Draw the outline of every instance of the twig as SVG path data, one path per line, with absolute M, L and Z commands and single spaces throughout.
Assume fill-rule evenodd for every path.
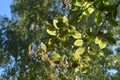
M 79 17 L 81 14 L 82 16 L 82 13 L 92 6 L 93 6 L 94 3 L 92 4 L 86 8 L 81 11 L 78 15 L 72 18 L 69 22 L 69 24 L 73 24 L 75 20 L 76 21 Z
M 105 23 L 108 16 L 108 14 L 109 16 L 112 10 L 106 15 L 105 13 L 105 17 L 102 23 L 99 27 L 100 27 L 97 32 L 94 38 L 92 39 L 91 40 L 89 44 L 86 46 L 89 47 L 90 45 L 95 39 L 98 35 L 102 28 L 103 28 L 104 24 Z M 119 0 L 116 6 L 117 8 L 120 4 L 120 0 Z

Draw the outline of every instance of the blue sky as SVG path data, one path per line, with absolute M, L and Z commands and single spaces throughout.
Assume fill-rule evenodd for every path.
M 11 18 L 10 3 L 11 4 L 13 0 L 0 0 L 0 16 L 3 15 L 1 16 L 6 16 L 10 18 Z M 0 74 L 1 76 L 2 72 L 4 69 L 0 67 Z
M 6 16 L 10 18 L 11 18 L 10 3 L 11 4 L 13 0 L 0 0 L 0 16 L 3 15 L 1 16 Z M 0 66 L 0 76 L 2 73 L 3 67 L 2 69 Z M 110 72 L 114 73 L 115 71 L 116 70 L 111 70 L 108 72 Z
M 10 19 L 11 15 L 10 8 L 10 4 L 11 4 L 13 0 L 0 0 L 0 15 L 9 17 Z

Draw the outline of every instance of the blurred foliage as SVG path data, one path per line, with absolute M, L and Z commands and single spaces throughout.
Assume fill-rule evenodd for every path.
M 119 20 L 120 20 L 120 0 L 13 0 L 11 7 L 12 18 L 10 19 L 4 16 L 0 17 L 0 59 L 0 67 L 3 67 L 3 72 L 0 76 L 0 79 L 9 80 L 7 79 L 18 80 L 90 80 L 88 79 L 95 80 L 119 80 L 120 70 L 120 52 L 119 43 L 120 38 L 119 36 L 120 32 L 119 28 L 120 24 Z M 114 70 L 115 74 L 111 74 L 110 70 Z

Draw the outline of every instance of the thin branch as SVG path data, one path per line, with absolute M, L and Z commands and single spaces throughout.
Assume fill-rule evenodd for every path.
M 105 17 L 105 18 L 100 26 L 100 27 L 96 35 L 97 36 L 103 27 L 105 22 L 107 18 L 111 13 L 113 10 L 111 10 L 107 15 L 105 14 L 104 13 Z M 116 6 L 116 9 L 120 4 L 120 0 L 119 0 Z
M 69 24 L 73 24 L 79 17 L 81 14 L 82 16 L 82 13 L 92 6 L 93 6 L 94 3 L 92 4 L 86 8 L 81 11 L 78 15 L 72 18 L 69 22 Z
M 105 13 L 105 17 L 102 23 L 99 27 L 100 27 L 97 32 L 94 38 L 92 39 L 91 40 L 89 44 L 87 46 L 88 48 L 95 39 L 98 35 L 99 33 L 102 29 L 103 28 L 107 18 L 110 14 L 112 10 L 106 15 Z M 120 4 L 120 0 L 119 0 L 116 6 L 117 8 Z
M 96 33 L 95 37 L 98 36 L 99 32 L 101 31 L 106 21 L 107 17 L 107 15 L 105 18 L 99 27 L 100 27 L 98 30 L 97 35 Z
M 87 50 L 88 48 L 92 43 L 98 35 L 102 28 L 103 28 L 104 24 L 106 21 L 107 16 L 103 21 L 99 27 L 100 27 L 95 36 L 93 37 L 95 38 L 92 38 L 86 47 Z

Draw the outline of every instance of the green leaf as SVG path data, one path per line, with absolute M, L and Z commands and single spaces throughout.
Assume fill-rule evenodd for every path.
M 43 5 L 45 8 L 47 6 L 48 2 L 48 0 L 44 0 Z
M 57 35 L 56 34 L 56 30 L 54 30 L 46 29 L 47 33 L 53 36 Z
M 88 49 L 88 53 L 92 55 L 95 55 L 96 53 L 94 49 L 93 48 L 89 48 L 91 49 Z
M 81 46 L 83 44 L 83 40 L 79 40 L 81 39 L 77 40 L 74 42 L 75 47 L 76 46 Z
M 102 36 L 105 38 L 113 37 L 112 31 L 111 33 L 110 31 L 106 33 Z
M 74 62 L 80 59 L 80 55 L 74 54 L 73 53 L 70 59 L 73 63 Z
M 75 5 L 78 6 L 82 6 L 83 4 L 84 3 L 77 1 L 79 0 L 76 0 L 76 1 Z
M 93 0 L 85 0 L 89 2 L 95 1 Z
M 52 44 L 52 40 L 54 39 L 50 38 L 49 38 L 47 43 L 50 44 Z
M 80 61 L 79 60 L 74 62 L 73 62 L 71 67 L 74 68 L 78 68 L 76 67 L 80 66 Z
M 66 37 L 59 37 L 59 40 L 64 41 L 66 41 Z
M 106 47 L 106 41 L 101 40 L 99 44 L 100 49 L 102 49 Z
M 74 34 L 76 30 L 75 26 L 70 26 L 70 28 L 68 30 L 69 33 Z
M 68 20 L 66 16 L 64 16 L 63 19 L 63 23 L 64 23 L 68 24 Z
M 118 23 L 113 19 L 109 17 L 107 19 L 110 25 L 114 26 L 118 26 Z
M 30 52 L 33 48 L 32 44 L 30 44 L 28 49 L 29 49 Z
M 67 29 L 66 31 L 61 31 L 58 38 L 63 41 L 66 41 L 66 36 L 68 32 L 67 33 Z
M 93 27 L 95 23 L 94 22 L 94 14 L 90 14 L 92 15 L 89 15 L 87 22 L 87 26 Z
M 80 34 L 77 30 L 72 36 L 77 39 L 81 38 L 82 34 L 81 36 L 81 32 Z
M 76 15 L 81 11 L 77 8 L 75 8 L 70 11 L 70 12 L 75 15 Z
M 106 41 L 104 41 L 101 39 L 97 37 L 96 36 L 95 43 L 99 45 L 100 49 L 102 49 L 106 47 Z
M 98 44 L 101 42 L 100 38 L 96 37 L 95 39 L 95 43 Z
M 116 40 L 112 37 L 115 36 L 111 33 L 113 32 L 108 32 L 103 35 L 103 36 L 108 42 L 108 43 L 112 44 L 116 44 Z
M 108 32 L 103 35 L 103 36 L 108 42 L 108 43 L 112 44 L 116 44 L 116 41 L 113 37 L 113 36 L 112 32 Z
M 88 56 L 84 56 L 83 60 L 87 62 L 92 60 L 91 59 L 89 56 Z
M 106 10 L 105 9 L 105 4 L 104 6 L 103 1 L 99 1 L 97 5 L 99 10 L 102 11 Z
M 95 23 L 98 25 L 100 25 L 102 21 L 102 17 L 101 13 L 96 13 L 95 18 Z
M 49 56 L 51 61 L 55 62 L 60 61 L 61 56 L 57 53 L 51 53 L 50 56 Z
M 42 42 L 41 43 L 41 47 L 46 53 L 47 49 L 46 45 Z
M 113 52 L 112 48 L 105 48 L 104 50 L 103 48 L 104 55 L 107 56 L 114 54 L 114 50 Z
M 94 8 L 90 7 L 86 10 L 88 10 L 89 14 L 92 14 L 94 10 Z
M 88 37 L 90 38 L 94 38 L 95 36 L 96 35 L 92 32 L 86 32 Z
M 75 0 L 71 0 L 75 3 L 77 1 Z
M 57 25 L 58 21 L 59 20 L 53 20 L 53 26 L 57 29 L 59 29 Z
M 116 40 L 112 37 L 109 37 L 105 39 L 109 42 L 108 43 L 112 44 L 116 44 Z
M 75 52 L 75 54 L 80 55 L 84 53 L 85 52 L 85 48 L 78 48 Z
M 60 29 L 65 29 L 67 25 L 68 24 L 64 23 L 62 18 L 59 18 L 58 20 L 57 27 Z
M 113 10 L 112 13 L 111 13 L 113 18 L 116 18 L 117 14 L 117 8 Z

